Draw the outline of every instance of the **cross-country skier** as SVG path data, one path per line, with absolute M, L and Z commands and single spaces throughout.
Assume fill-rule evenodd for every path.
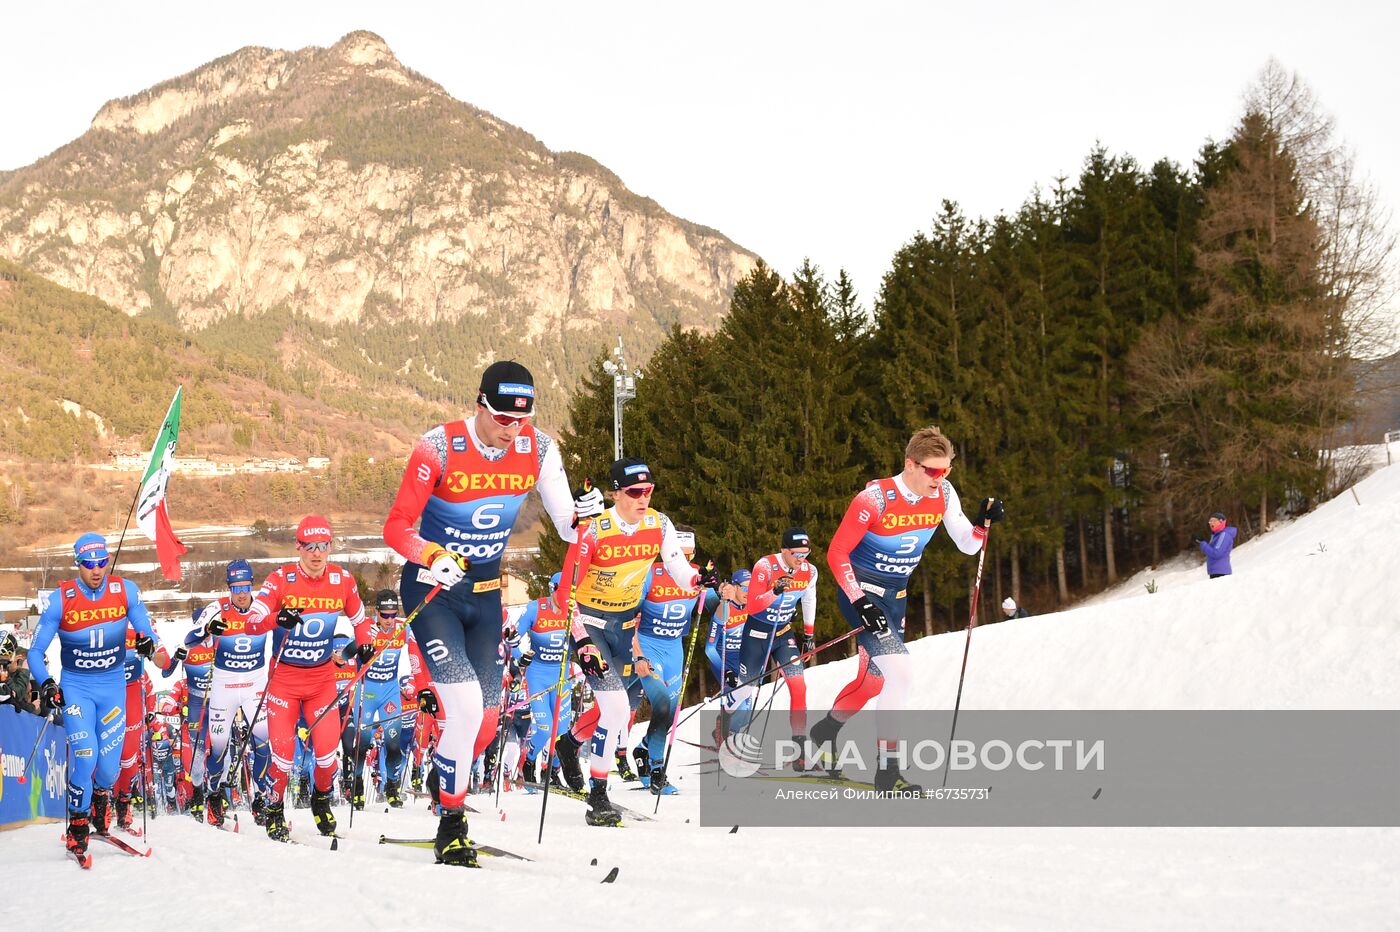
M 749 569 L 739 569 L 732 572 L 729 583 L 721 586 L 718 595 L 708 591 L 706 599 L 707 610 L 713 606 L 705 651 L 713 674 L 720 687 L 721 700 L 720 719 L 717 723 L 715 738 L 716 748 L 729 732 L 729 721 L 735 710 L 751 708 L 751 698 L 740 701 L 730 687 L 738 683 L 737 675 L 744 631 L 749 616 L 745 610 L 748 588 L 752 575 Z
M 434 848 L 440 863 L 475 867 L 476 855 L 468 840 L 464 808 L 469 769 L 494 732 L 499 712 L 502 659 L 500 561 L 521 505 L 534 488 L 562 540 L 574 542 L 573 515 L 587 517 L 602 511 L 602 496 L 596 489 L 573 498 L 555 440 L 528 424 L 534 413 L 535 389 L 532 374 L 517 362 L 499 361 L 484 370 L 473 417 L 435 427 L 423 436 L 410 455 L 399 491 L 384 525 L 384 541 L 407 560 L 399 585 L 405 609 L 415 610 L 436 584 L 443 587 L 415 618 L 412 631 L 425 656 L 433 688 L 420 694 L 421 708 L 438 718 L 442 733 L 434 756 L 442 812 Z
M 664 564 L 654 564 L 649 570 L 649 581 L 632 641 L 632 675 L 628 680 L 629 699 L 634 712 L 644 693 L 651 705 L 651 715 L 646 736 L 637 750 L 638 771 L 653 793 L 671 795 L 677 791 L 665 775 L 665 748 L 680 697 L 685 656 L 684 638 L 689 633 L 700 593 L 684 587 L 673 578 Z M 691 561 L 695 551 L 695 532 L 689 527 L 676 527 L 676 536 L 692 576 L 700 569 Z M 626 732 L 619 738 L 622 754 L 626 752 Z
M 828 549 L 828 562 L 838 586 L 837 603 L 851 628 L 859 630 L 860 661 L 856 677 L 837 695 L 832 711 L 812 728 L 811 741 L 819 747 L 833 741 L 841 725 L 857 713 L 869 700 L 879 695 L 877 708 L 883 711 L 904 709 L 911 676 L 910 656 L 904 642 L 907 585 L 924 551 L 940 524 L 963 553 L 975 555 L 984 544 L 987 526 L 1002 519 L 1005 509 L 996 497 L 982 500 L 975 525 L 968 520 L 948 476 L 955 454 L 954 445 L 936 426 L 918 430 L 907 444 L 903 471 L 892 477 L 873 481 L 854 497 Z M 920 790 L 903 778 L 898 769 L 898 737 L 891 722 L 877 722 L 879 768 L 874 782 L 880 790 Z
M 806 687 L 802 664 L 795 658 L 814 648 L 817 570 L 809 560 L 811 539 L 801 528 L 790 528 L 784 533 L 780 552 L 762 558 L 753 566 L 745 610 L 748 617 L 742 640 L 737 678 L 742 685 L 734 690 L 732 700 L 737 709 L 731 717 L 734 731 L 742 731 L 748 723 L 749 708 L 759 688 L 748 681 L 766 670 L 770 660 L 780 668 L 790 694 L 789 718 L 795 741 L 800 747 L 806 744 Z M 803 638 L 801 651 L 792 628 L 800 604 Z
M 607 796 L 607 778 L 615 747 L 628 722 L 629 706 L 623 677 L 628 676 L 639 607 L 649 582 L 651 565 L 659 556 L 674 581 L 695 595 L 702 587 L 719 585 L 715 574 L 695 571 L 686 559 L 671 519 L 649 507 L 656 485 L 651 469 L 640 459 L 626 458 L 613 462 L 610 472 L 614 498 L 612 506 L 588 525 L 588 532 L 568 551 L 562 577 L 577 578 L 576 613 L 570 624 L 577 657 L 597 704 L 595 709 L 577 719 L 571 731 L 560 735 L 556 747 L 566 780 L 579 774 L 578 751 L 583 741 L 591 739 L 589 810 L 585 817 L 589 825 L 619 825 L 620 815 Z
M 267 682 L 267 634 L 253 631 L 253 570 L 247 560 L 237 559 L 226 564 L 227 595 L 206 605 L 197 618 L 198 627 L 187 635 L 184 643 L 191 648 L 209 648 L 214 652 L 208 704 L 208 768 L 204 798 L 210 823 L 223 825 L 228 803 L 228 783 L 241 762 L 232 760 L 230 749 L 238 746 L 232 739 L 234 719 L 241 711 L 245 726 L 251 724 L 251 745 L 253 756 L 252 782 L 256 787 L 252 803 L 255 821 L 263 825 L 265 803 L 264 792 L 269 775 L 268 708 L 257 714 Z
M 554 717 L 557 695 L 560 665 L 568 640 L 568 622 L 559 591 L 561 574 L 555 572 L 549 581 L 550 595 L 529 602 L 517 620 L 520 637 L 515 658 L 524 672 L 527 692 L 531 697 L 531 720 L 525 766 L 525 778 L 528 783 L 536 783 L 536 767 L 539 756 L 546 750 Z M 566 695 L 559 704 L 558 734 L 566 733 L 573 722 L 572 704 Z M 544 783 L 557 766 L 557 759 L 539 763 L 539 782 Z
M 80 536 L 74 544 L 76 578 L 60 584 L 40 617 L 28 654 L 29 667 L 37 683 L 44 713 L 61 708 L 71 756 L 68 772 L 69 824 L 64 844 L 79 857 L 85 857 L 90 826 L 103 835 L 108 831 L 110 792 L 119 768 L 127 705 L 124 666 L 128 627 L 137 631 L 135 649 L 142 658 L 154 657 L 159 644 L 137 586 L 122 577 L 106 575 L 110 559 L 105 538 L 92 532 Z M 56 636 L 59 642 L 62 688 L 48 670 L 44 655 Z
M 295 731 L 299 717 L 311 724 L 311 745 L 315 756 L 314 791 L 311 799 L 314 822 L 322 835 L 334 834 L 336 822 L 331 803 L 341 720 L 331 709 L 336 701 L 332 641 L 338 619 L 344 614 L 355 633 L 355 641 L 365 658 L 372 649 L 364 609 L 352 574 L 329 561 L 332 533 L 326 518 L 312 514 L 301 521 L 296 531 L 297 562 L 284 565 L 268 576 L 253 600 L 249 615 L 249 630 L 256 634 L 274 630 L 275 668 L 269 672 L 266 707 L 271 760 L 266 829 L 273 840 L 288 841 L 283 799 L 294 752 Z
M 192 817 L 202 822 L 205 817 L 204 788 L 208 750 L 206 706 L 212 679 L 213 664 L 216 652 L 212 645 L 202 642 L 199 637 L 203 631 L 203 624 L 200 620 L 203 610 L 197 610 L 192 617 L 197 626 L 186 636 L 185 643 L 175 653 L 186 652 L 180 661 L 183 665 L 184 679 L 176 688 L 181 705 L 184 722 L 181 735 L 180 749 L 181 765 L 191 784 L 191 794 L 187 810 Z M 174 658 L 162 673 L 168 677 L 174 673 L 176 664 Z
M 377 619 L 370 644 L 375 653 L 368 669 L 362 677 L 348 708 L 346 726 L 352 737 L 358 727 L 358 741 L 342 742 L 342 750 L 358 751 L 358 758 L 352 762 L 354 776 L 352 802 L 356 809 L 363 810 L 365 801 L 363 777 L 365 758 L 376 730 L 383 728 L 384 761 L 391 778 L 384 784 L 384 794 L 390 806 L 401 808 L 403 804 L 398 779 L 402 766 L 400 698 L 401 668 L 407 669 L 407 661 L 402 655 L 411 649 L 416 650 L 405 627 L 400 624 L 400 598 L 394 591 L 385 589 L 378 592 L 376 598 Z M 427 686 L 426 676 L 422 685 Z

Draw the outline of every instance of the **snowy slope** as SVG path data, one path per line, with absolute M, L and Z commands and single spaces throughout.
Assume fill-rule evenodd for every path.
M 584 826 L 582 802 L 551 797 L 543 847 L 535 844 L 540 797 L 507 792 L 498 811 L 490 797 L 473 797 L 472 836 L 537 858 L 535 864 L 492 860 L 475 873 L 434 867 L 429 852 L 377 846 L 378 834 L 429 835 L 436 822 L 423 810 L 359 813 L 350 839 L 335 853 L 268 843 L 250 824 L 245 835 L 217 833 L 185 819 L 164 817 L 151 824 L 155 858 L 141 862 L 95 845 L 93 873 L 83 874 L 62 857 L 54 825 L 0 834 L 6 888 L 24 893 L 0 899 L 0 917 L 128 930 L 187 920 L 191 905 L 223 929 L 244 929 L 271 922 L 285 928 L 430 929 L 559 921 L 673 930 L 777 924 L 790 929 L 1015 928 L 1375 928 L 1395 926 L 1400 897 L 1400 831 L 1389 829 L 753 829 L 699 829 L 692 749 L 679 745 L 673 767 L 683 794 L 663 801 L 658 821 L 611 831 Z M 1234 578 L 1209 582 L 1196 560 L 1155 572 L 1160 591 L 1149 595 L 1137 580 L 1082 608 L 974 631 L 964 708 L 1400 708 L 1400 623 L 1395 541 L 1400 523 L 1400 466 L 1382 469 L 1321 509 L 1237 549 Z M 918 675 L 912 702 L 932 708 L 951 706 L 965 642 L 961 631 L 914 643 Z M 811 704 L 828 703 L 854 668 L 850 659 L 809 671 Z M 615 800 L 650 812 L 652 796 L 617 787 Z M 293 812 L 294 835 L 315 843 L 307 813 Z M 614 864 L 621 869 L 615 885 L 598 883 Z M 681 732 L 697 738 L 695 718 Z

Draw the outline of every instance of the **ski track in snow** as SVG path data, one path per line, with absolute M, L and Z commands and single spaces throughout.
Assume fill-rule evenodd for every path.
M 322 929 L 336 925 L 373 929 L 480 927 L 489 922 L 579 922 L 588 916 L 676 930 L 772 921 L 794 929 L 886 930 L 921 923 L 972 928 L 1172 929 L 1214 927 L 1317 929 L 1395 926 L 1400 889 L 1400 829 L 1311 829 L 1014 828 L 852 829 L 699 828 L 697 748 L 677 744 L 672 770 L 681 794 L 663 799 L 658 823 L 629 822 L 623 830 L 588 828 L 579 800 L 551 797 L 543 847 L 535 844 L 541 796 L 515 791 L 502 795 L 503 821 L 488 794 L 472 797 L 471 836 L 536 859 L 536 864 L 488 858 L 479 872 L 436 867 L 430 851 L 377 845 L 378 836 L 429 837 L 437 824 L 419 802 L 400 812 L 372 806 L 347 830 L 349 811 L 337 807 L 341 828 L 352 836 L 335 852 L 319 850 L 308 810 L 291 810 L 295 836 L 317 847 L 277 846 L 243 814 L 243 834 L 227 834 L 169 815 L 150 822 L 154 858 L 141 861 L 95 843 L 90 874 L 69 863 L 58 841 L 61 825 L 32 826 L 0 835 L 6 889 L 0 919 L 137 930 L 173 917 L 171 894 L 191 883 L 220 928 Z M 1233 578 L 1211 581 L 1191 555 L 1151 570 L 1078 608 L 973 631 L 964 709 L 1399 709 L 1400 583 L 1392 563 L 1400 511 L 1400 464 L 1377 472 L 1316 511 L 1236 548 Z M 910 704 L 929 708 L 951 707 L 966 635 L 960 631 L 912 643 L 917 673 Z M 850 658 L 807 672 L 812 708 L 829 703 L 855 669 Z M 614 785 L 616 801 L 649 814 L 655 798 Z M 699 717 L 682 725 L 681 736 L 698 740 Z M 621 867 L 615 884 L 600 884 L 613 865 Z M 1154 577 L 1160 591 L 1148 595 L 1142 583 Z M 780 689 L 773 707 L 785 708 L 787 692 Z

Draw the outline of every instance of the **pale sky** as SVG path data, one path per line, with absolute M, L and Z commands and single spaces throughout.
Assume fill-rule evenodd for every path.
M 115 2 L 11 5 L 4 17 L 0 80 L 6 98 L 0 128 L 0 170 L 24 166 L 84 132 L 99 107 L 249 44 L 289 49 L 329 45 L 356 28 L 381 34 L 401 62 L 443 85 L 448 92 L 528 131 L 552 149 L 586 152 L 673 213 L 720 230 L 788 275 L 806 255 L 830 274 L 845 266 L 869 308 L 896 248 L 928 227 L 943 198 L 957 200 L 971 216 L 1016 210 L 1035 185 L 1074 175 L 1096 140 L 1147 165 L 1163 156 L 1188 164 L 1207 137 L 1225 138 L 1240 115 L 1242 91 L 1271 55 L 1302 75 L 1331 114 L 1393 211 L 1400 203 L 1400 122 L 1396 119 L 1398 6 L 1376 2 L 969 3 L 817 2 L 581 3 L 237 2 L 212 4 Z

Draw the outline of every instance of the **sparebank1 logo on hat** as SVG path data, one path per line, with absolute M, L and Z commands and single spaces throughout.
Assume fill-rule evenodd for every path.
M 648 466 L 644 464 L 636 464 L 626 467 L 624 470 L 625 474 L 631 476 L 638 475 L 645 480 L 646 474 L 649 470 Z
M 513 405 L 517 408 L 527 408 L 530 403 L 529 399 L 534 398 L 534 387 L 523 383 L 515 383 L 503 382 L 498 384 L 497 394 L 515 396 Z

